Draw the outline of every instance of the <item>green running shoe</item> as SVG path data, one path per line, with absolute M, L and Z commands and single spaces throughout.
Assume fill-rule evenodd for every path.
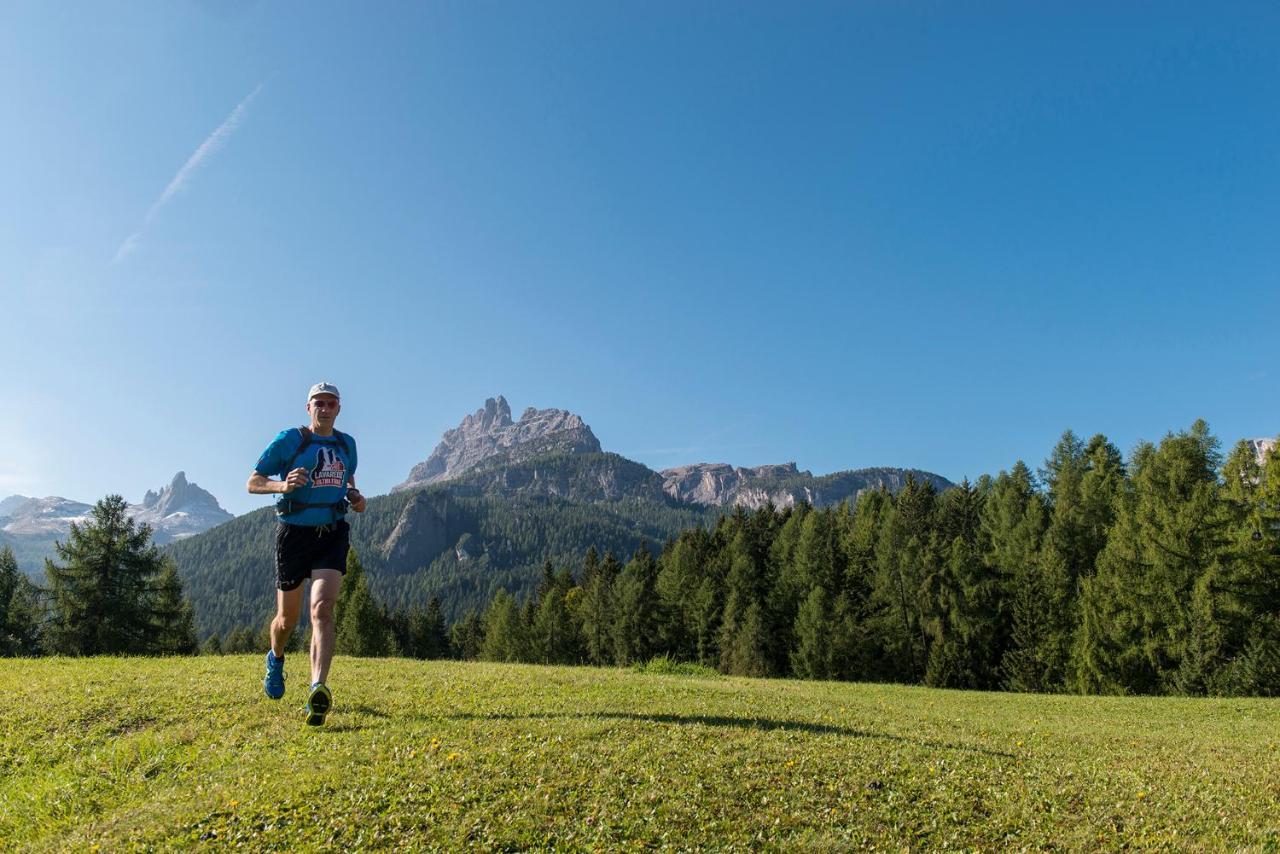
M 315 683 L 311 688 L 305 709 L 306 713 L 306 724 L 310 726 L 322 726 L 332 705 L 332 693 L 323 683 Z

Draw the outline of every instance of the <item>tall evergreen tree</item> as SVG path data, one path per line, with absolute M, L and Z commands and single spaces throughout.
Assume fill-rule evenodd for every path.
M 656 561 L 646 547 L 640 546 L 617 580 L 613 629 L 614 659 L 617 664 L 624 665 L 645 661 L 658 651 L 661 616 L 659 612 L 660 602 L 656 589 L 658 569 Z
M 449 636 L 439 596 L 432 596 L 419 623 L 413 632 L 420 656 L 427 659 L 440 659 L 448 657 L 450 651 Z
M 979 545 L 984 497 L 967 481 L 941 495 L 938 504 L 937 560 L 931 563 L 933 571 L 924 579 L 925 601 L 923 605 L 929 641 L 924 679 L 926 684 L 942 687 L 990 688 L 995 686 L 998 663 L 999 597 L 998 577 L 982 559 Z
M 869 597 L 867 622 L 876 639 L 877 648 L 871 678 L 911 682 L 920 680 L 924 675 L 928 642 L 923 609 L 926 579 L 936 564 L 934 527 L 937 494 L 930 483 L 917 481 L 909 475 L 903 488 L 880 516 L 880 532 L 876 536 L 876 570 Z
M 832 643 L 833 622 L 828 592 L 820 585 L 815 585 L 798 610 L 794 630 L 795 644 L 791 657 L 791 670 L 798 678 L 827 679 L 833 677 L 835 649 Z
M 52 652 L 68 655 L 135 654 L 152 652 L 156 587 L 164 565 L 160 552 L 151 541 L 151 529 L 146 524 L 139 526 L 129 517 L 123 497 L 110 495 L 95 504 L 84 524 L 72 523 L 66 542 L 55 544 L 58 561 L 45 560 L 52 610 L 47 641 Z
M 586 659 L 590 663 L 596 665 L 612 664 L 613 659 L 614 588 L 621 566 L 610 551 L 605 556 L 589 579 L 585 579 L 581 596 L 577 600 L 578 617 L 577 621 L 581 628 Z
M 163 567 L 157 587 L 153 609 L 153 626 L 152 651 L 164 655 L 191 655 L 198 652 L 199 646 L 195 630 L 194 610 L 191 604 L 183 595 L 183 588 L 176 565 L 171 558 L 164 557 Z
M 553 574 L 550 582 L 544 585 L 534 616 L 532 627 L 532 643 L 534 660 L 549 664 L 577 664 L 582 658 L 580 629 L 569 607 L 570 590 L 575 589 L 572 575 L 567 569 L 557 574 Z
M 513 597 L 504 590 L 498 590 L 483 618 L 484 634 L 479 657 L 488 661 L 511 662 L 530 661 L 532 657 L 529 640 L 529 631 L 522 609 Z
M 365 657 L 377 657 L 392 654 L 392 639 L 385 613 L 374 600 L 369 590 L 362 564 L 355 549 L 349 549 L 346 570 L 335 612 L 336 641 L 334 650 L 340 654 Z
M 1203 693 L 1211 673 L 1222 664 L 1221 577 L 1233 575 L 1229 506 L 1219 498 L 1217 470 L 1221 461 L 1216 442 L 1203 421 L 1197 421 L 1189 431 L 1165 437 L 1158 448 L 1143 445 L 1135 452 L 1131 485 L 1123 495 L 1094 579 L 1082 589 L 1083 633 L 1077 641 L 1077 685 L 1087 691 L 1153 693 L 1188 691 Z
M 476 660 L 480 658 L 483 650 L 484 636 L 484 628 L 482 616 L 474 610 L 469 610 L 462 619 L 454 623 L 450 630 L 450 645 L 454 655 L 458 658 L 464 660 Z
M 40 627 L 42 620 L 36 588 L 19 569 L 12 551 L 8 546 L 0 547 L 0 656 L 10 657 L 37 655 L 40 650 Z
M 999 652 L 1007 682 L 1012 671 L 1022 672 L 1027 661 L 1038 661 L 1039 651 L 1035 649 L 1026 650 L 1014 646 L 1012 638 L 1016 635 L 1020 642 L 1041 641 L 1041 635 L 1027 631 L 1028 625 L 1042 626 L 1047 621 L 1044 574 L 1040 561 L 1040 551 L 1047 520 L 1047 513 L 1044 500 L 1029 469 L 1021 460 L 1008 472 L 1001 472 L 994 482 L 984 504 L 981 519 L 983 539 L 986 549 L 985 562 L 998 579 L 1001 603 L 993 645 Z M 1020 610 L 1012 610 L 1016 602 Z
M 768 579 L 762 557 L 752 546 L 751 535 L 743 524 L 729 546 L 730 568 L 726 586 L 725 608 L 719 637 L 720 669 L 726 673 L 748 676 L 768 676 L 776 672 L 771 651 L 772 644 L 764 604 L 768 586 Z
M 714 547 L 710 533 L 702 528 L 694 528 L 681 534 L 661 555 L 656 586 L 665 619 L 660 627 L 662 648 L 679 660 L 698 660 L 701 636 L 700 629 L 705 604 L 703 600 L 703 585 L 709 580 L 710 568 L 708 564 Z

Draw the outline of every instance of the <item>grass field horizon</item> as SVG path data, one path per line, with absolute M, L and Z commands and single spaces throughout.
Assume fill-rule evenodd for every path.
M 1198 699 L 981 693 L 906 686 L 650 674 L 628 670 L 338 657 L 331 678 L 336 704 L 327 726 L 317 730 L 302 725 L 306 656 L 294 654 L 286 698 L 277 704 L 261 696 L 259 656 L 5 660 L 0 683 L 0 848 L 21 850 L 155 848 L 240 844 L 254 849 L 423 848 L 626 848 L 1067 847 L 1280 848 L 1280 700 Z

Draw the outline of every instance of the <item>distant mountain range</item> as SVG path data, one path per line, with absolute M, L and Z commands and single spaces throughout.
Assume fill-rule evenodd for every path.
M 562 409 L 526 409 L 519 421 L 512 421 L 509 403 L 501 396 L 487 399 L 483 408 L 465 417 L 459 426 L 446 432 L 427 460 L 414 466 L 406 480 L 391 490 L 396 492 L 457 480 L 475 471 L 491 472 L 486 481 L 490 492 L 500 492 L 517 487 L 503 471 L 513 468 L 525 472 L 528 479 L 517 484 L 523 492 L 541 489 L 554 496 L 582 490 L 581 485 L 568 485 L 563 477 L 551 478 L 547 467 L 528 469 L 521 465 L 540 458 L 601 454 L 601 444 L 582 417 Z M 656 472 L 627 459 L 631 476 L 611 485 L 614 497 L 640 490 L 646 498 L 655 498 L 658 490 L 677 501 L 707 507 L 742 506 L 752 509 L 771 503 L 779 507 L 805 502 L 818 506 L 836 504 L 869 489 L 900 489 L 908 473 L 943 490 L 953 484 L 937 474 L 911 469 L 887 468 L 860 469 L 819 476 L 798 469 L 794 462 L 740 469 L 725 463 L 699 463 Z
M 54 543 L 67 537 L 72 523 L 83 523 L 88 517 L 93 505 L 60 497 L 31 498 L 24 496 L 11 496 L 0 501 L 0 543 L 11 546 L 21 567 L 29 573 L 38 574 L 43 571 L 43 558 L 55 556 Z M 157 491 L 147 491 L 141 503 L 128 505 L 130 516 L 137 522 L 152 525 L 154 542 L 164 544 L 201 533 L 232 519 L 233 515 L 223 509 L 212 494 L 187 480 L 184 472 L 178 472 L 169 484 Z

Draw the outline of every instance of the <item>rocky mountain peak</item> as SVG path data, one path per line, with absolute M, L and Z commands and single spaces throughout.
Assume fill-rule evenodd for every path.
M 23 505 L 32 500 L 29 496 L 13 495 L 0 500 L 0 518 L 13 515 L 16 510 Z
M 130 506 L 130 514 L 137 522 L 150 524 L 153 528 L 157 542 L 164 542 L 199 532 L 231 519 L 232 515 L 223 509 L 213 495 L 188 479 L 183 471 L 179 471 L 159 492 L 148 490 L 140 504 Z
M 466 416 L 457 429 L 467 433 L 483 433 L 511 426 L 512 422 L 510 406 L 503 395 L 499 395 L 495 398 L 487 398 L 483 407 L 472 414 Z
M 502 395 L 485 400 L 484 407 L 465 417 L 458 426 L 446 432 L 427 460 L 414 466 L 405 482 L 395 487 L 393 492 L 452 479 L 483 464 L 499 461 L 516 462 L 546 453 L 597 453 L 601 451 L 600 443 L 582 418 L 566 410 L 526 408 L 518 421 L 512 422 L 510 406 Z

